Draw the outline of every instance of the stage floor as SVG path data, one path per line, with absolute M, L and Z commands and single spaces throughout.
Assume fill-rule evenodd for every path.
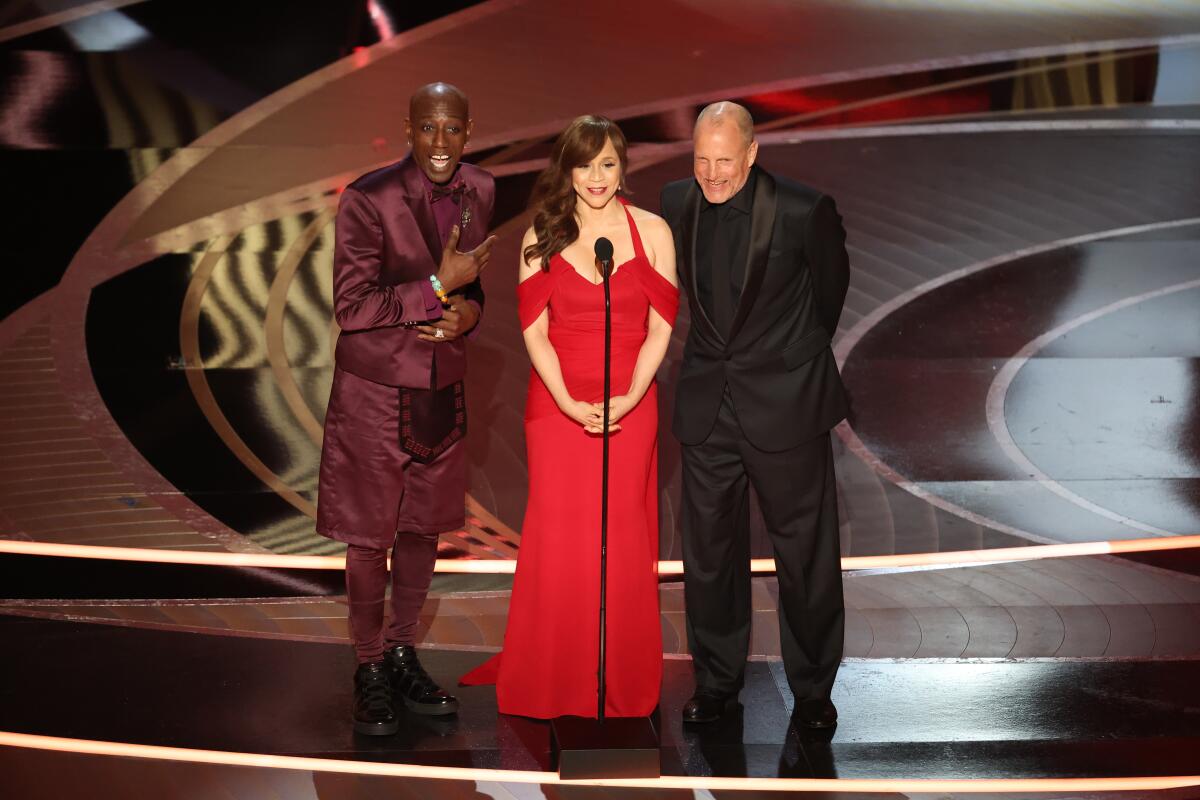
M 1167 0 L 1139 4 L 835 0 L 725 4 L 709 0 L 612 0 L 598 7 L 529 0 L 442 3 L 431 9 L 395 2 L 299 4 L 286 0 L 65 0 L 0 8 L 0 161 L 15 201 L 0 221 L 7 269 L 0 315 L 0 762 L 5 796 L 328 798 L 759 797 L 783 788 L 847 797 L 943 797 L 971 791 L 1014 797 L 1200 796 L 1200 640 L 1200 548 L 1166 549 L 1200 534 L 1200 4 Z M 500 647 L 527 489 L 522 420 L 528 365 L 516 315 L 516 267 L 528 193 L 556 132 L 579 112 L 616 118 L 629 140 L 632 202 L 656 211 L 659 187 L 691 173 L 690 129 L 700 104 L 736 98 L 755 113 L 761 165 L 832 194 L 846 222 L 853 275 L 834 349 L 852 398 L 852 417 L 834 430 L 849 656 L 835 691 L 843 723 L 825 741 L 788 734 L 773 576 L 754 578 L 752 656 L 741 713 L 713 727 L 684 729 L 678 711 L 690 690 L 681 583 L 665 574 L 660 590 L 666 673 L 659 720 L 668 786 L 563 786 L 547 774 L 547 726 L 497 715 L 489 687 L 464 689 L 457 719 L 410 718 L 396 738 L 354 738 L 347 715 L 352 667 L 337 544 L 315 534 L 316 474 L 332 368 L 332 222 L 339 190 L 361 172 L 404 156 L 405 97 L 430 79 L 455 81 L 470 93 L 476 125 L 467 157 L 497 175 L 496 256 L 486 276 L 487 319 L 470 352 L 467 525 L 440 540 L 444 569 L 468 562 L 486 572 L 438 574 L 419 629 L 433 672 L 446 683 Z M 688 319 L 685 308 L 660 374 L 660 556 L 668 572 L 681 554 L 679 448 L 665 431 Z M 1109 778 L 1183 775 L 1182 790 L 1159 784 L 980 784 L 983 779 Z M 479 768 L 496 772 L 420 774 L 419 768 Z M 704 783 L 724 777 L 773 779 L 775 784 Z M 771 555 L 756 520 L 752 555 Z M 212 563 L 159 564 L 179 553 Z
M 1052 659 L 1015 663 L 996 660 L 853 660 L 842 666 L 834 696 L 841 715 L 836 731 L 822 738 L 789 732 L 790 699 L 779 660 L 751 662 L 738 712 L 713 725 L 683 725 L 679 713 L 692 689 L 689 660 L 667 659 L 658 724 L 664 775 L 784 778 L 909 778 L 942 779 L 1167 776 L 1194 772 L 1200 745 L 1200 684 L 1195 660 L 1084 662 Z M 439 719 L 406 714 L 400 734 L 389 737 L 355 736 L 348 717 L 353 656 L 348 648 L 326 644 L 123 628 L 0 617 L 0 636 L 20 659 L 5 659 L 0 672 L 0 731 L 194 749 L 516 771 L 550 771 L 548 723 L 497 714 L 492 687 L 459 688 L 460 714 Z M 487 653 L 427 649 L 424 660 L 432 675 L 447 686 L 487 657 Z

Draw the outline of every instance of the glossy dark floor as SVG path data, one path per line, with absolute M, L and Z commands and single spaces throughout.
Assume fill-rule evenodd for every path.
M 1200 736 L 1195 717 L 1200 703 L 1200 671 L 1196 661 L 1080 663 L 847 663 L 834 691 L 842 721 L 829 739 L 788 733 L 789 703 L 779 662 L 750 664 L 739 711 L 712 725 L 683 726 L 678 715 L 692 688 L 688 661 L 668 660 L 659 723 L 664 774 L 782 777 L 898 778 L 918 774 L 925 778 L 1106 777 L 1125 775 L 1180 775 L 1194 771 Z M 459 688 L 462 710 L 450 719 L 406 715 L 400 733 L 393 737 L 358 737 L 352 731 L 348 714 L 353 658 L 347 647 L 141 630 L 9 618 L 0 620 L 0 636 L 23 657 L 2 665 L 0 730 L 177 747 L 515 770 L 548 770 L 548 725 L 528 719 L 498 716 L 490 687 Z M 446 684 L 484 659 L 484 654 L 433 650 L 423 657 L 432 674 Z

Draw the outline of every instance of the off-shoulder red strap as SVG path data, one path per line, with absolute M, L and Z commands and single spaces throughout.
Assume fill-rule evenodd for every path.
M 674 286 L 653 267 L 646 256 L 638 228 L 628 207 L 628 202 L 623 198 L 618 198 L 622 204 L 628 219 L 635 256 L 633 262 L 622 269 L 637 265 L 634 271 L 651 305 L 669 325 L 674 326 L 679 306 L 679 289 Z
M 520 282 L 517 287 L 518 313 L 522 331 L 534 323 L 545 309 L 559 277 L 561 270 L 552 258 L 549 271 L 541 270 Z
M 646 258 L 636 260 L 637 268 L 633 270 L 650 304 L 669 325 L 674 326 L 679 307 L 680 299 L 679 289 L 653 267 Z

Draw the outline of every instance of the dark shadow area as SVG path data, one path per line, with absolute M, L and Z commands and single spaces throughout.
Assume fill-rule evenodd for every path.
M 191 599 L 337 596 L 346 593 L 342 570 L 298 569 L 277 569 L 161 563 L 6 554 L 0 554 L 0 570 L 6 577 L 0 592 L 8 600 L 58 599 Z

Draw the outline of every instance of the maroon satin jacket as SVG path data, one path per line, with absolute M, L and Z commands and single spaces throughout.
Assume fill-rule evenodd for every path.
M 438 389 L 463 378 L 466 369 L 465 338 L 438 344 L 422 341 L 410 326 L 441 317 L 441 309 L 430 289 L 428 277 L 438 271 L 442 249 L 427 192 L 419 168 L 410 157 L 364 175 L 345 188 L 336 217 L 334 267 L 334 312 L 341 330 L 334 357 L 339 368 L 379 384 L 430 389 L 435 356 Z M 486 171 L 468 164 L 460 164 L 458 171 L 467 187 L 461 200 L 465 221 L 457 249 L 466 252 L 478 246 L 487 236 L 494 204 L 494 178 Z M 478 280 L 460 292 L 483 307 L 483 289 Z

